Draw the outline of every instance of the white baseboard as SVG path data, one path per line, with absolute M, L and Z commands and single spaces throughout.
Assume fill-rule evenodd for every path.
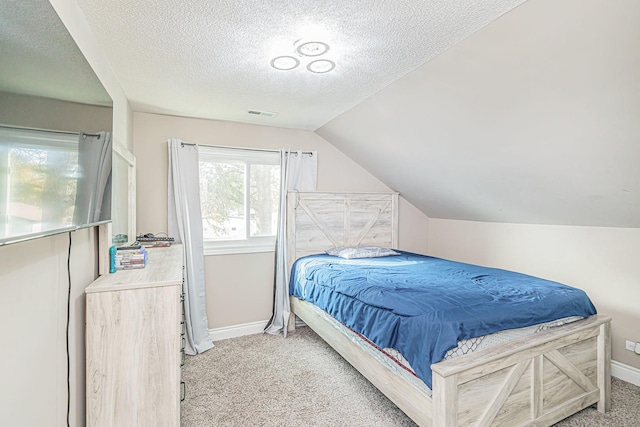
M 640 369 L 612 360 L 611 363 L 611 375 L 624 381 L 635 385 L 640 387 Z
M 262 333 L 268 322 L 268 319 L 263 321 L 260 321 L 224 327 L 212 329 L 209 330 L 210 337 L 214 342 L 221 340 L 239 337 L 247 335 Z

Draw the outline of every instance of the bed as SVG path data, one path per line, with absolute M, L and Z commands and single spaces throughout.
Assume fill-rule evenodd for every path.
M 374 385 L 420 426 L 550 425 L 595 403 L 599 411 L 604 412 L 610 408 L 610 318 L 597 315 L 455 358 L 434 363 L 430 367 L 430 389 L 419 381 L 412 381 L 364 345 L 360 336 L 337 322 L 313 304 L 291 296 L 291 311 L 313 329 Z M 287 246 L 289 267 L 300 257 L 321 253 L 330 247 L 363 245 L 397 248 L 397 211 L 398 195 L 394 193 L 319 193 L 291 192 L 288 196 L 287 231 L 289 236 Z M 296 323 L 290 320 L 290 330 Z

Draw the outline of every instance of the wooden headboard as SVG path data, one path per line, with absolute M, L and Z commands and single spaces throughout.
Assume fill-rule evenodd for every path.
M 295 260 L 303 256 L 324 252 L 326 249 L 336 246 L 347 246 L 364 245 L 397 248 L 398 242 L 398 193 L 350 193 L 328 192 L 302 192 L 290 191 L 287 197 L 287 229 L 288 265 L 290 269 Z

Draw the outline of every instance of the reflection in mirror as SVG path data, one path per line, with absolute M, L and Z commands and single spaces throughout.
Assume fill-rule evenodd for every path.
M 136 166 L 135 157 L 121 144 L 116 141 L 114 142 L 113 165 L 113 180 L 112 237 L 113 244 L 122 245 L 135 241 L 136 232 L 135 225 L 136 206 L 135 201 L 136 196 L 135 187 Z
M 101 192 L 78 178 L 90 170 L 98 176 L 105 175 L 105 170 L 97 171 L 94 163 L 84 163 L 89 158 L 81 152 L 90 146 L 81 135 L 86 134 L 91 137 L 112 134 L 112 101 L 54 10 L 48 0 L 32 0 L 27 2 L 5 1 L 0 9 L 0 55 L 2 62 L 0 69 L 0 124 L 3 137 L 0 141 L 0 218 L 2 231 L 1 244 L 103 222 L 110 218 L 110 196 L 97 216 L 93 206 Z
M 49 138 L 44 144 L 40 143 L 37 132 L 0 127 L 0 171 L 1 187 L 7 189 L 5 197 L 0 198 L 0 216 L 2 223 L 0 230 L 0 240 L 13 236 L 28 235 L 41 232 L 48 229 L 67 228 L 72 226 L 77 184 L 76 176 L 78 161 L 77 138 L 70 134 L 58 134 L 56 138 Z M 10 175 L 6 170 L 14 171 Z
M 0 91 L 83 104 L 111 107 L 112 101 L 48 0 L 30 0 L 28 1 L 5 1 L 0 8 L 0 55 L 2 62 L 0 69 Z M 60 129 L 80 131 L 77 125 L 72 129 Z M 52 115 L 57 116 L 56 111 L 51 111 Z
M 80 134 L 8 127 L 0 124 L 0 245 L 103 223 L 111 219 L 111 166 L 112 160 L 111 135 L 108 131 L 97 134 Z

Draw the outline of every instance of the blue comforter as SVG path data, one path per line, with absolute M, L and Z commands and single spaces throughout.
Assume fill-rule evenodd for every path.
M 419 377 L 431 388 L 432 382 L 430 365 L 442 360 L 448 350 L 456 347 L 458 341 L 488 334 L 507 329 L 519 328 L 571 316 L 587 317 L 596 313 L 596 309 L 583 291 L 566 285 L 514 272 L 462 263 L 404 252 L 397 256 L 349 260 L 327 255 L 314 255 L 298 259 L 293 267 L 290 282 L 290 294 L 316 305 L 344 324 L 362 334 L 381 348 L 394 348 L 403 354 Z

